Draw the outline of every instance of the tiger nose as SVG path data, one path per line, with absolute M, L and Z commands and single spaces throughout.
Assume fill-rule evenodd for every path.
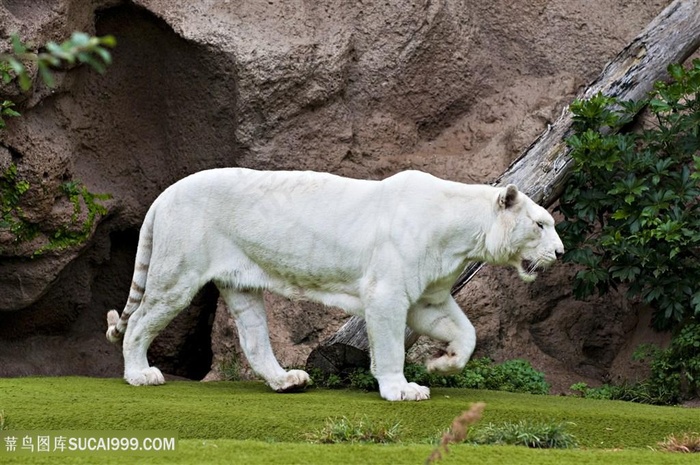
M 559 249 L 555 250 L 556 259 L 561 259 L 564 254 L 564 250 L 563 249 Z

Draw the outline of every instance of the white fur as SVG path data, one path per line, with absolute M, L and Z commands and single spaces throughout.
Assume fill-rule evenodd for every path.
M 404 376 L 404 325 L 447 344 L 445 354 L 427 363 L 429 369 L 449 373 L 461 370 L 472 355 L 476 341 L 474 328 L 449 293 L 451 286 L 470 260 L 514 266 L 523 280 L 531 281 L 536 275 L 520 266 L 524 259 L 539 267 L 551 264 L 564 250 L 549 213 L 511 185 L 505 188 L 449 182 L 418 171 L 406 171 L 381 181 L 354 180 L 323 173 L 307 172 L 265 172 L 234 168 L 201 171 L 168 187 L 149 208 L 141 231 L 131 294 L 120 319 L 114 310 L 108 316 L 108 339 L 117 341 L 124 336 L 125 380 L 135 385 L 164 383 L 160 370 L 147 364 L 146 352 L 154 337 L 183 309 L 206 282 L 215 282 L 238 326 L 241 345 L 253 369 L 277 392 L 304 387 L 310 378 L 301 370 L 284 371 L 275 358 L 270 343 L 261 291 L 267 290 L 295 299 L 307 299 L 338 307 L 366 319 L 372 360 L 371 370 L 379 383 L 381 396 L 388 400 L 420 400 L 429 398 L 429 389 L 407 381 Z

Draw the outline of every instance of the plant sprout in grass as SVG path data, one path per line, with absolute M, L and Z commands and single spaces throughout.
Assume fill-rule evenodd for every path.
M 467 441 L 481 445 L 515 445 L 541 449 L 562 449 L 574 448 L 578 446 L 577 439 L 566 429 L 572 423 L 553 423 L 537 422 L 529 420 L 523 420 L 516 422 L 506 422 L 499 424 L 489 424 L 473 431 Z
M 667 437 L 663 441 L 659 443 L 660 450 L 670 452 L 696 453 L 700 453 L 700 434 L 696 433 L 684 433 L 681 435 L 672 434 Z
M 371 419 L 366 415 L 362 415 L 364 416 L 349 418 L 345 416 L 338 418 L 328 418 L 323 428 L 306 435 L 306 439 L 311 442 L 324 444 L 347 443 L 371 443 L 382 444 L 395 443 L 400 441 L 401 429 L 400 421 L 375 421 Z

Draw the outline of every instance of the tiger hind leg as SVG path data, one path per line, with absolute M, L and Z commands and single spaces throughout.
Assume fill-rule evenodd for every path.
M 309 375 L 304 370 L 292 370 L 286 371 L 279 363 L 274 355 L 270 341 L 266 313 L 263 300 L 262 291 L 244 291 L 219 286 L 220 292 L 226 303 L 229 311 L 233 317 L 238 330 L 241 347 L 253 370 L 266 381 L 271 388 L 278 392 L 296 391 L 305 387 L 310 381 Z
M 125 333 L 122 347 L 124 360 L 124 378 L 130 385 L 155 385 L 164 384 L 165 380 L 161 372 L 158 368 L 149 365 L 147 357 L 148 348 L 157 335 L 189 304 L 199 288 L 183 289 L 175 287 L 166 292 L 155 292 L 150 294 L 160 296 L 151 300 L 147 291 L 140 306 L 130 317 Z

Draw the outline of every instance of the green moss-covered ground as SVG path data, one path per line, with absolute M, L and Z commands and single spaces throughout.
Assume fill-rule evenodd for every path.
M 700 431 L 700 410 L 677 407 L 660 407 L 621 402 L 458 389 L 432 389 L 432 400 L 424 402 L 392 403 L 381 400 L 378 394 L 358 391 L 312 389 L 304 393 L 276 394 L 258 382 L 222 382 L 218 383 L 174 382 L 155 387 L 132 387 L 117 379 L 62 377 L 0 379 L 0 412 L 4 412 L 5 428 L 11 430 L 176 431 L 179 437 L 177 453 L 166 455 L 133 456 L 125 454 L 68 456 L 0 455 L 2 463 L 281 463 L 329 464 L 376 463 L 423 463 L 433 448 L 432 443 L 450 424 L 453 418 L 478 400 L 487 403 L 482 422 L 516 422 L 522 419 L 572 423 L 568 429 L 578 440 L 580 448 L 572 450 L 531 450 L 519 447 L 461 445 L 452 447 L 451 454 L 439 463 L 522 463 L 526 464 L 645 463 L 700 463 L 698 454 L 675 454 L 653 450 L 668 434 Z M 371 420 L 401 422 L 401 443 L 393 445 L 320 445 L 306 443 L 305 434 L 322 428 L 328 417 L 367 415 Z

